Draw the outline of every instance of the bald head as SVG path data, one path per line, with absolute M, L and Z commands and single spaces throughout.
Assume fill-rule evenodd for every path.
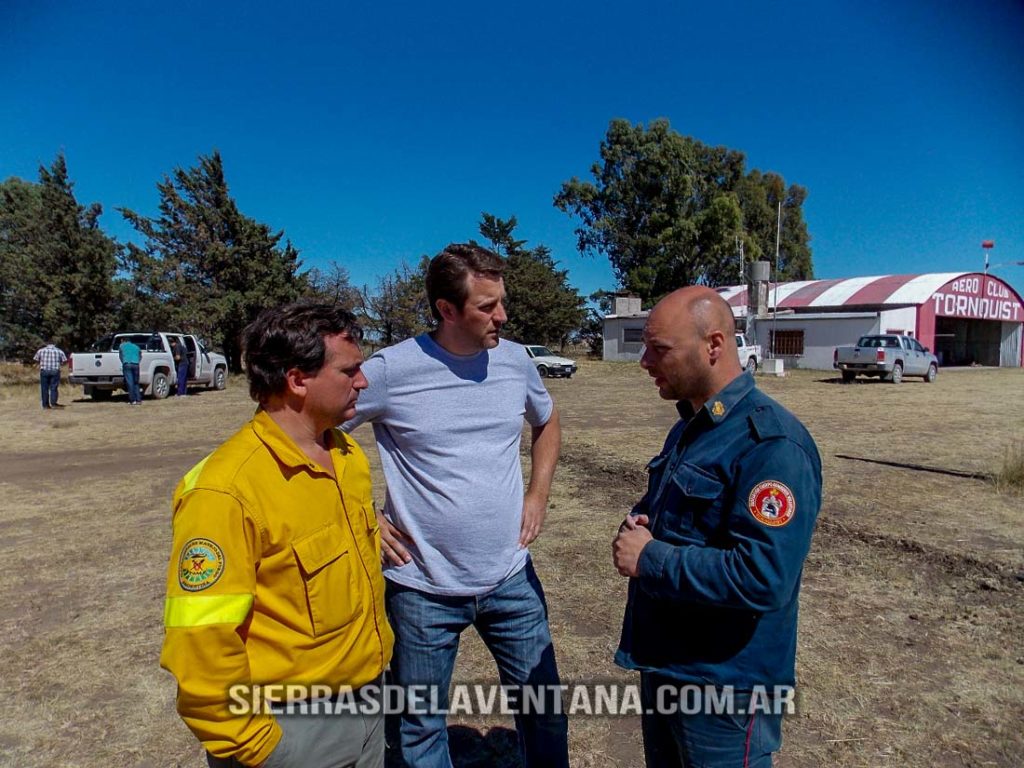
M 710 397 L 741 374 L 735 339 L 735 323 L 729 304 L 714 290 L 703 286 L 690 286 L 674 291 L 658 303 L 652 311 L 644 331 L 646 349 L 641 364 L 655 379 L 662 397 L 670 399 L 688 399 L 697 409 Z
M 735 322 L 731 309 L 726 301 L 713 289 L 703 286 L 689 286 L 674 291 L 656 305 L 654 312 L 663 311 L 672 317 L 673 325 L 678 328 L 689 327 L 701 338 L 716 330 L 735 340 Z

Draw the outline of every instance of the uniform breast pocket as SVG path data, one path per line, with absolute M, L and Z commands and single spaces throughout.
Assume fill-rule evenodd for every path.
M 348 542 L 341 529 L 337 524 L 332 523 L 294 542 L 292 546 L 304 584 L 309 612 L 314 633 L 318 636 L 338 629 L 356 618 L 361 608 L 355 598 L 353 564 Z
M 649 461 L 646 468 L 648 475 L 648 494 L 653 494 L 660 484 L 660 480 L 664 471 L 667 459 L 666 455 L 662 454 L 655 457 Z
M 725 486 L 717 477 L 694 465 L 683 462 L 674 469 L 666 494 L 666 504 L 662 520 L 666 533 L 679 535 L 681 542 L 704 543 L 717 527 L 720 517 Z

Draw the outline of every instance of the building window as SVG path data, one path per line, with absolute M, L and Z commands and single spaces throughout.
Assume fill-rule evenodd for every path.
M 804 354 L 804 330 L 788 330 L 786 331 L 771 332 L 772 346 L 775 356 L 798 356 Z
M 623 328 L 623 343 L 642 343 L 643 339 L 642 334 L 644 329 L 640 328 Z

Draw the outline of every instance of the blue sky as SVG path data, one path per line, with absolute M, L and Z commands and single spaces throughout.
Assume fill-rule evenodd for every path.
M 615 284 L 606 258 L 582 258 L 575 250 L 574 220 L 550 204 L 563 180 L 587 176 L 611 118 L 645 123 L 663 116 L 681 133 L 746 152 L 749 167 L 775 171 L 810 190 L 805 207 L 817 277 L 982 269 L 982 239 L 996 240 L 992 263 L 1024 261 L 1024 5 L 1016 0 L 756 3 L 636 2 L 402 3 L 138 2 L 130 4 L 5 0 L 0 5 L 0 177 L 36 178 L 38 166 L 64 150 L 80 201 L 104 204 L 103 228 L 123 241 L 133 236 L 114 207 L 155 214 L 159 178 L 216 147 L 224 157 L 230 187 L 243 211 L 286 232 L 309 266 L 342 263 L 357 285 L 452 242 L 476 236 L 481 211 L 519 218 L 519 235 L 533 244 L 546 243 L 584 294 Z M 1022 292 L 1024 266 L 994 270 Z

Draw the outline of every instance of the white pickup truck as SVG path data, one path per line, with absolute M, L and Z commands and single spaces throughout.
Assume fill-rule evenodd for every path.
M 142 352 L 140 364 L 139 385 L 143 394 L 159 399 L 167 398 L 176 379 L 175 368 L 169 345 L 170 339 L 174 338 L 184 344 L 189 356 L 188 385 L 194 386 L 200 385 L 220 390 L 226 386 L 227 362 L 225 357 L 205 349 L 199 339 L 193 335 L 154 332 L 150 333 L 122 333 L 104 337 L 94 344 L 89 352 L 73 353 L 70 360 L 70 383 L 83 385 L 85 395 L 97 400 L 108 400 L 117 389 L 126 389 L 118 348 L 123 341 L 130 340 L 139 346 Z
M 735 337 L 740 365 L 749 373 L 754 374 L 760 366 L 762 362 L 762 353 L 760 345 L 749 345 L 744 335 L 740 333 L 736 333 Z

